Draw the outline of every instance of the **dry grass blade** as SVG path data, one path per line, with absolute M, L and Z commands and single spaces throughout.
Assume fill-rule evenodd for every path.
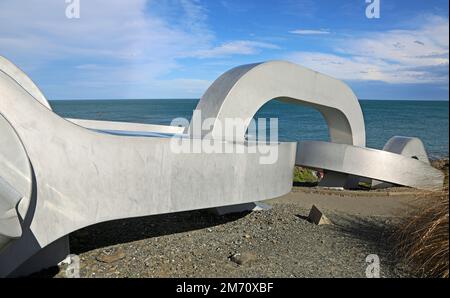
M 448 188 L 442 192 L 429 193 L 421 198 L 426 204 L 426 206 L 410 217 L 401 225 L 399 231 L 395 236 L 397 243 L 397 253 L 400 257 L 404 257 L 409 264 L 415 267 L 419 276 L 428 277 L 438 277 L 449 278 L 449 205 Z

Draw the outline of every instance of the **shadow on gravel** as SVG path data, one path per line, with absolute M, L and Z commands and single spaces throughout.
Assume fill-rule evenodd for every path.
M 338 220 L 333 221 L 334 227 L 350 237 L 362 240 L 370 246 L 374 251 L 382 253 L 387 257 L 394 258 L 393 251 L 395 245 L 391 239 L 393 233 L 395 228 L 391 222 L 378 218 L 353 216 L 348 215 L 346 216 L 339 216 Z
M 294 181 L 293 184 L 293 186 L 298 187 L 316 187 L 318 186 L 318 182 L 300 182 Z
M 199 210 L 132 218 L 110 221 L 93 225 L 74 232 L 69 235 L 70 243 L 70 250 L 71 254 L 80 254 L 92 250 L 109 246 L 131 242 L 150 238 L 196 230 L 215 226 L 234 221 L 246 216 L 250 212 L 235 213 L 221 216 L 217 215 L 206 209 Z M 58 274 L 60 269 L 57 265 L 28 276 L 28 278 L 51 278 Z
M 178 233 L 196 230 L 219 225 L 234 221 L 246 216 L 249 212 L 238 213 L 221 216 L 214 214 L 207 210 L 191 211 L 167 214 L 125 219 L 106 222 L 87 227 L 70 234 L 70 239 L 71 253 L 78 254 L 95 249 L 122 243 L 126 243 L 149 238 Z

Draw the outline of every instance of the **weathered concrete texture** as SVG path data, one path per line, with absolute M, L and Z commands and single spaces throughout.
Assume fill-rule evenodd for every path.
M 419 138 L 411 137 L 397 136 L 390 138 L 383 148 L 383 151 L 391 152 L 422 161 L 428 164 L 430 164 L 427 153 L 425 147 L 423 143 Z M 372 188 L 377 189 L 392 187 L 392 184 L 376 180 L 372 180 Z
M 76 119 L 72 119 L 66 118 L 71 122 L 80 126 L 91 129 L 102 131 L 115 133 L 119 134 L 124 132 L 129 133 L 143 133 L 143 134 L 151 132 L 155 133 L 168 134 L 182 134 L 185 128 L 183 127 L 160 125 L 150 124 L 132 123 L 124 122 L 102 121 L 94 120 Z
M 33 166 L 35 191 L 32 199 L 35 203 L 32 214 L 22 224 L 23 236 L 8 245 L 0 255 L 0 276 L 7 275 L 44 247 L 75 230 L 97 223 L 115 219 L 241 204 L 277 197 L 289 192 L 292 186 L 292 177 L 296 148 L 296 143 L 263 144 L 266 153 L 277 149 L 279 157 L 273 164 L 260 164 L 262 153 L 249 153 L 248 144 L 221 143 L 228 152 L 247 152 L 243 153 L 219 153 L 205 154 L 175 153 L 171 148 L 171 138 L 111 135 L 84 128 L 60 117 L 40 103 L 15 80 L 0 70 L 0 111 L 13 127 L 24 145 L 28 158 Z M 191 139 L 179 139 L 183 146 Z M 0 176 L 4 176 L 3 169 Z
M 14 129 L 0 112 L 0 252 L 11 240 L 19 238 L 22 234 L 22 230 L 20 222 L 26 215 L 31 197 L 32 187 L 32 179 L 31 168 L 24 148 Z
M 403 185 L 429 189 L 442 184 L 442 173 L 433 169 L 425 162 L 395 153 L 365 148 L 365 132 L 363 115 L 356 97 L 348 86 L 337 80 L 291 63 L 276 61 L 241 66 L 231 70 L 216 80 L 201 99 L 196 110 L 202 112 L 200 120 L 213 118 L 213 126 L 196 137 L 191 126 L 184 135 L 179 127 L 62 118 L 54 113 L 43 94 L 21 70 L 5 59 L 0 58 L 0 250 L 0 276 L 25 272 L 60 261 L 68 254 L 64 240 L 69 233 L 97 223 L 118 219 L 237 205 L 221 210 L 240 209 L 254 202 L 278 197 L 291 191 L 294 164 L 331 171 L 325 178 L 341 187 L 349 182 L 347 175 L 356 175 Z M 322 142 L 300 142 L 297 150 L 297 143 L 253 143 L 245 140 L 245 129 L 238 135 L 223 134 L 219 124 L 229 118 L 245 120 L 246 126 L 261 107 L 271 98 L 312 107 L 320 111 L 327 122 L 332 143 Z M 190 148 L 193 142 L 203 148 L 218 144 L 226 153 L 194 151 L 189 153 L 175 152 L 173 145 L 178 144 L 178 148 Z M 267 152 L 278 152 L 272 164 L 260 162 L 267 157 Z M 390 147 L 394 151 L 399 147 L 395 141 Z M 409 148 L 406 142 L 402 150 Z
M 76 124 L 87 128 L 99 130 L 111 130 L 135 132 L 144 132 L 167 133 L 175 133 L 179 134 L 183 132 L 184 128 L 171 126 L 147 124 L 133 123 L 119 122 L 78 119 L 66 119 Z M 51 106 L 43 93 L 29 77 L 18 67 L 4 57 L 0 56 L 0 70 L 9 76 L 14 80 L 33 97 L 46 107 L 51 110 Z
M 246 128 L 255 114 L 263 105 L 273 99 L 278 99 L 286 102 L 313 107 L 321 112 L 328 124 L 331 141 L 359 146 L 365 146 L 365 128 L 363 114 L 357 98 L 349 87 L 341 81 L 298 65 L 283 61 L 270 61 L 267 62 L 240 66 L 226 72 L 215 81 L 201 98 L 196 108 L 201 114 L 202 119 L 214 118 L 218 122 L 225 123 L 225 119 L 232 118 L 245 119 Z M 245 129 L 241 135 L 228 135 L 220 129 L 218 125 L 214 125 L 208 130 L 202 131 L 203 135 L 209 134 L 212 138 L 219 139 L 244 140 Z
M 220 207 L 210 209 L 211 212 L 217 215 L 223 215 L 235 213 L 249 212 L 256 211 L 266 211 L 271 209 L 272 207 L 269 205 L 262 202 L 251 202 L 253 203 L 249 203 L 236 205 Z
M 303 141 L 298 143 L 296 159 L 296 164 L 307 167 L 330 170 L 392 183 L 421 189 L 434 190 L 441 190 L 444 182 L 444 174 L 440 171 L 430 166 L 428 163 L 398 154 L 380 150 L 327 142 L 315 141 Z
M 33 97 L 39 102 L 43 105 L 49 109 L 51 109 L 51 107 L 45 96 L 32 80 L 18 67 L 14 64 L 4 57 L 0 56 L 0 71 L 2 71 L 13 79 Z
M 307 106 L 317 109 L 323 116 L 328 125 L 331 142 L 341 143 L 364 147 L 366 143 L 364 118 L 360 105 L 354 93 L 346 84 L 341 81 L 298 65 L 283 61 L 271 61 L 262 63 L 243 65 L 232 69 L 223 74 L 210 86 L 197 105 L 196 110 L 201 112 L 201 121 L 211 118 L 216 120 L 209 130 L 202 131 L 202 137 L 208 136 L 214 139 L 224 139 L 234 141 L 244 140 L 244 134 L 251 120 L 259 109 L 272 99 L 277 99 L 285 102 Z M 346 175 L 329 172 L 321 182 L 321 185 L 331 187 L 355 187 L 357 183 L 354 178 Z M 246 125 L 240 134 L 230 134 L 222 129 L 226 119 L 243 119 Z M 195 134 L 193 123 L 187 131 Z

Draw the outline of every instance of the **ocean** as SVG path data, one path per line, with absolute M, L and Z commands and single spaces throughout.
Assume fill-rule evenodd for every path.
M 381 149 L 391 136 L 410 136 L 419 137 L 424 143 L 431 158 L 449 157 L 449 101 L 400 101 L 360 100 L 364 116 L 366 129 L 367 147 Z M 55 112 L 64 117 L 76 118 L 132 122 L 169 125 L 173 119 L 180 117 L 190 119 L 198 101 L 197 99 L 153 99 L 149 100 L 60 100 L 50 101 Z M 271 118 L 278 118 L 279 134 L 279 141 L 320 140 L 329 140 L 327 125 L 319 112 L 311 108 L 274 101 L 270 101 L 259 110 L 256 117 Z

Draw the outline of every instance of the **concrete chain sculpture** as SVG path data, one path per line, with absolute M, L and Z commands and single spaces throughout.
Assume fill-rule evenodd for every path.
M 5 58 L 0 57 L 0 276 L 17 276 L 27 274 L 57 264 L 69 254 L 68 234 L 92 224 L 118 219 L 199 209 L 241 205 L 277 197 L 291 191 L 293 170 L 296 164 L 308 167 L 328 170 L 327 176 L 335 178 L 333 183 L 343 186 L 355 175 L 397 184 L 427 189 L 440 187 L 444 176 L 425 162 L 426 152 L 411 145 L 417 139 L 410 139 L 401 146 L 395 141 L 384 151 L 365 148 L 365 132 L 363 115 L 358 100 L 349 87 L 342 82 L 327 76 L 288 62 L 276 61 L 241 66 L 228 71 L 214 82 L 201 99 L 195 111 L 202 111 L 202 118 L 216 119 L 210 130 L 199 136 L 195 136 L 191 127 L 182 127 L 63 118 L 54 113 L 44 95 L 28 76 Z M 262 105 L 273 99 L 310 106 L 320 111 L 328 124 L 331 142 L 296 142 L 254 143 L 246 141 L 244 134 L 233 136 L 220 133 L 217 123 L 229 117 L 245 119 L 247 125 Z M 219 144 L 226 148 L 240 148 L 229 153 L 182 153 L 171 150 L 171 137 L 163 134 L 175 134 L 183 146 L 193 140 Z M 260 163 L 261 151 L 250 152 L 253 146 L 261 146 L 266 150 L 277 149 L 278 157 L 272 164 Z M 410 146 L 417 159 L 409 158 Z
M 385 151 L 403 155 L 407 157 L 416 159 L 425 163 L 430 164 L 423 142 L 419 138 L 410 137 L 394 136 L 386 143 L 382 150 Z M 374 180 L 370 183 L 373 189 L 378 189 L 391 187 L 394 186 L 390 183 Z M 430 185 L 430 187 L 434 187 L 433 181 Z M 413 185 L 409 185 L 413 187 Z M 439 185 L 439 183 L 436 184 Z

